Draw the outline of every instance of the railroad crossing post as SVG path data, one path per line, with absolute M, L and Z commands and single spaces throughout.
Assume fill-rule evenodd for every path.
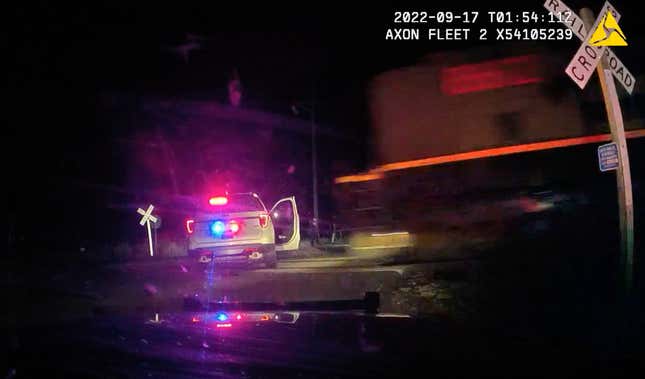
M 621 251 L 620 259 L 621 267 L 624 271 L 624 290 L 628 295 L 631 291 L 633 284 L 633 259 L 634 237 L 633 202 L 632 194 L 631 175 L 622 114 L 613 77 L 610 70 L 605 70 L 606 58 L 602 57 L 596 68 L 601 87 L 613 142 L 617 144 L 619 163 L 616 175 L 619 211 Z M 588 8 L 582 8 L 580 14 L 589 35 L 593 32 L 592 26 L 595 22 L 593 12 Z

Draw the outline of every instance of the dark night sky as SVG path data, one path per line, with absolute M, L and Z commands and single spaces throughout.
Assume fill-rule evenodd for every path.
M 100 5 L 93 1 L 80 6 L 40 3 L 13 10 L 9 38 L 10 56 L 9 86 L 13 105 L 9 109 L 18 138 L 18 154 L 42 162 L 35 167 L 55 175 L 56 156 L 66 154 L 73 159 L 86 160 L 94 151 L 93 144 L 114 132 L 100 129 L 96 105 L 98 95 L 107 90 L 206 98 L 226 102 L 226 84 L 233 66 L 239 70 L 245 90 L 245 104 L 254 108 L 287 113 L 293 100 L 309 100 L 315 85 L 320 118 L 323 122 L 360 133 L 368 131 L 365 109 L 365 85 L 372 76 L 387 69 L 411 64 L 428 52 L 467 47 L 468 43 L 386 42 L 383 37 L 386 27 L 391 24 L 393 9 L 437 9 L 436 3 L 428 2 L 419 7 L 381 5 L 352 10 L 347 6 L 309 6 L 257 9 L 248 4 L 236 9 L 221 8 L 220 2 L 209 2 L 199 7 L 184 5 L 164 6 L 159 3 L 137 4 L 111 2 Z M 612 3 L 624 13 L 621 25 L 632 46 L 617 53 L 634 73 L 641 73 L 645 32 L 640 31 L 637 23 L 645 12 L 639 2 L 616 1 Z M 162 48 L 181 42 L 187 32 L 205 36 L 201 49 L 194 53 L 187 64 Z M 486 6 L 450 3 L 450 10 L 533 10 L 543 12 L 542 1 L 536 1 L 532 7 L 523 2 L 492 2 Z M 583 3 L 596 10 L 603 6 L 601 1 L 568 0 L 567 4 L 577 10 Z M 28 162 L 26 158 L 15 169 L 24 177 L 16 183 L 29 183 L 34 176 L 25 174 Z M 560 43 L 574 52 L 578 43 L 566 41 Z
M 353 10 L 348 7 L 320 6 L 271 9 L 256 9 L 250 6 L 227 10 L 213 1 L 199 7 L 186 6 L 136 5 L 114 2 L 98 6 L 93 3 L 81 6 L 37 5 L 17 10 L 15 27 L 11 29 L 10 43 L 16 46 L 16 70 L 9 79 L 37 90 L 52 90 L 62 96 L 85 97 L 103 90 L 116 89 L 171 93 L 195 96 L 224 96 L 226 81 L 233 67 L 239 69 L 248 97 L 260 108 L 280 108 L 294 99 L 308 98 L 314 81 L 323 104 L 331 105 L 330 112 L 320 112 L 334 120 L 334 102 L 350 90 L 360 89 L 368 78 L 388 68 L 410 64 L 426 52 L 466 47 L 466 43 L 388 42 L 383 40 L 384 30 L 391 22 L 393 10 L 405 7 L 382 5 Z M 644 33 L 636 33 L 638 16 L 643 14 L 640 2 L 613 1 L 624 14 L 621 24 L 633 46 L 642 46 Z M 194 53 L 187 65 L 177 57 L 164 51 L 162 47 L 180 43 L 187 31 L 206 37 L 201 49 Z M 450 10 L 505 10 L 514 9 L 543 11 L 542 2 L 498 2 L 488 2 L 486 7 L 451 3 Z M 644 49 L 631 48 L 619 54 L 635 73 L 637 52 Z M 568 0 L 567 4 L 577 10 L 583 3 L 596 10 L 601 7 L 602 1 Z M 410 9 L 431 9 L 439 7 L 429 3 L 421 7 L 406 7 Z M 256 32 L 238 32 L 241 30 L 260 30 Z

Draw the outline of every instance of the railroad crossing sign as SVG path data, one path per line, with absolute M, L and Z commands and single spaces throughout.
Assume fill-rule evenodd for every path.
M 599 167 L 602 172 L 616 170 L 618 166 L 618 149 L 616 144 L 612 142 L 608 144 L 602 145 L 598 147 L 598 153 Z
M 597 40 L 594 36 L 599 28 L 604 29 L 605 26 L 603 22 L 606 18 L 608 14 L 614 14 L 613 20 L 620 20 L 620 14 L 606 1 L 598 17 L 593 24 L 583 42 L 569 64 L 565 71 L 570 78 L 583 90 L 596 67 L 605 54 L 606 45 L 594 46 Z
M 577 63 L 583 67 L 568 65 L 566 72 L 581 88 L 584 88 L 595 67 L 588 67 L 591 63 L 591 58 L 586 55 L 596 56 L 596 66 L 602 55 L 604 55 L 607 65 L 616 79 L 629 94 L 632 94 L 635 84 L 635 77 L 624 65 L 609 47 L 605 47 L 602 54 L 599 54 L 599 47 L 589 46 L 594 49 L 584 49 L 584 43 L 571 61 L 578 59 Z M 550 13 L 564 15 L 558 18 L 567 27 L 583 42 L 590 42 L 593 33 L 597 30 L 599 25 L 595 25 L 596 29 L 591 28 L 591 33 L 589 36 L 584 21 L 564 3 L 558 0 L 546 0 L 544 6 Z M 620 15 L 609 3 L 605 3 L 604 9 L 610 10 L 612 17 L 617 23 L 620 19 Z M 581 48 L 583 55 L 579 55 Z M 572 70 L 576 70 L 574 77 Z M 601 11 L 600 15 L 606 14 Z M 602 20 L 603 16 L 598 18 Z M 584 61 L 584 65 L 580 61 Z
M 149 242 L 150 257 L 154 255 L 153 250 L 153 243 L 151 229 L 150 222 L 155 223 L 158 221 L 158 218 L 152 214 L 154 207 L 153 205 L 149 205 L 149 206 L 145 212 L 142 208 L 138 208 L 136 212 L 143 216 L 142 217 L 139 223 L 141 226 L 146 225 Z
M 583 7 L 580 18 L 559 0 L 547 0 L 544 5 L 550 12 L 568 15 L 560 18 L 583 42 L 564 72 L 583 90 L 594 70 L 598 73 L 614 147 L 602 146 L 599 150 L 601 169 L 603 168 L 603 154 L 608 168 L 615 166 L 619 209 L 621 252 L 621 264 L 624 268 L 624 288 L 627 293 L 631 292 L 633 277 L 634 224 L 633 215 L 633 204 L 630 165 L 620 104 L 613 78 L 615 77 L 631 95 L 635 82 L 634 77 L 615 56 L 607 46 L 624 46 L 628 44 L 618 24 L 620 15 L 610 3 L 606 1 L 595 23 L 592 11 Z

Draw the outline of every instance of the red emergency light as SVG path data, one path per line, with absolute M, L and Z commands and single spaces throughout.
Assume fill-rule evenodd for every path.
M 209 200 L 209 204 L 213 206 L 220 205 L 226 205 L 228 202 L 228 198 L 223 196 L 219 196 L 215 197 L 211 197 Z

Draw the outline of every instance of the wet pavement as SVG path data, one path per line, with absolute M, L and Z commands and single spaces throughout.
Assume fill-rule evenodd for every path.
M 281 324 L 272 320 L 247 322 L 227 322 L 231 327 L 217 328 L 223 323 L 204 318 L 195 323 L 195 312 L 173 312 L 153 314 L 145 312 L 103 314 L 65 322 L 53 322 L 44 318 L 38 326 L 17 328 L 11 332 L 8 345 L 10 350 L 8 371 L 17 377 L 161 377 L 166 378 L 227 377 L 398 377 L 430 372 L 436 377 L 484 376 L 489 377 L 566 377 L 597 374 L 619 377 L 638 367 L 639 357 L 634 349 L 618 343 L 593 346 L 584 339 L 543 334 L 538 331 L 520 333 L 508 328 L 494 328 L 455 322 L 448 319 L 424 317 L 414 318 L 383 314 L 375 316 L 358 311 L 326 312 L 302 311 L 294 323 Z
M 78 377 L 264 377 L 301 375 L 306 377 L 393 376 L 420 367 L 439 376 L 465 376 L 469 368 L 490 376 L 568 376 L 582 372 L 611 372 L 631 366 L 644 348 L 636 343 L 642 334 L 642 308 L 624 308 L 616 295 L 615 258 L 608 241 L 604 244 L 588 240 L 589 231 L 552 237 L 515 241 L 486 250 L 468 250 L 407 254 L 385 250 L 324 256 L 282 257 L 276 269 L 240 270 L 202 263 L 190 258 L 158 258 L 111 264 L 61 263 L 55 259 L 13 262 L 2 286 L 9 304 L 3 318 L 19 374 L 32 367 L 46 367 L 46 372 L 74 368 Z M 190 323 L 194 314 L 185 310 L 186 298 L 207 306 L 219 302 L 267 302 L 279 305 L 291 302 L 358 299 L 371 290 L 380 294 L 379 313 L 395 315 L 386 326 L 366 327 L 364 319 L 371 316 L 355 312 L 304 312 L 297 324 L 237 325 L 226 331 Z

